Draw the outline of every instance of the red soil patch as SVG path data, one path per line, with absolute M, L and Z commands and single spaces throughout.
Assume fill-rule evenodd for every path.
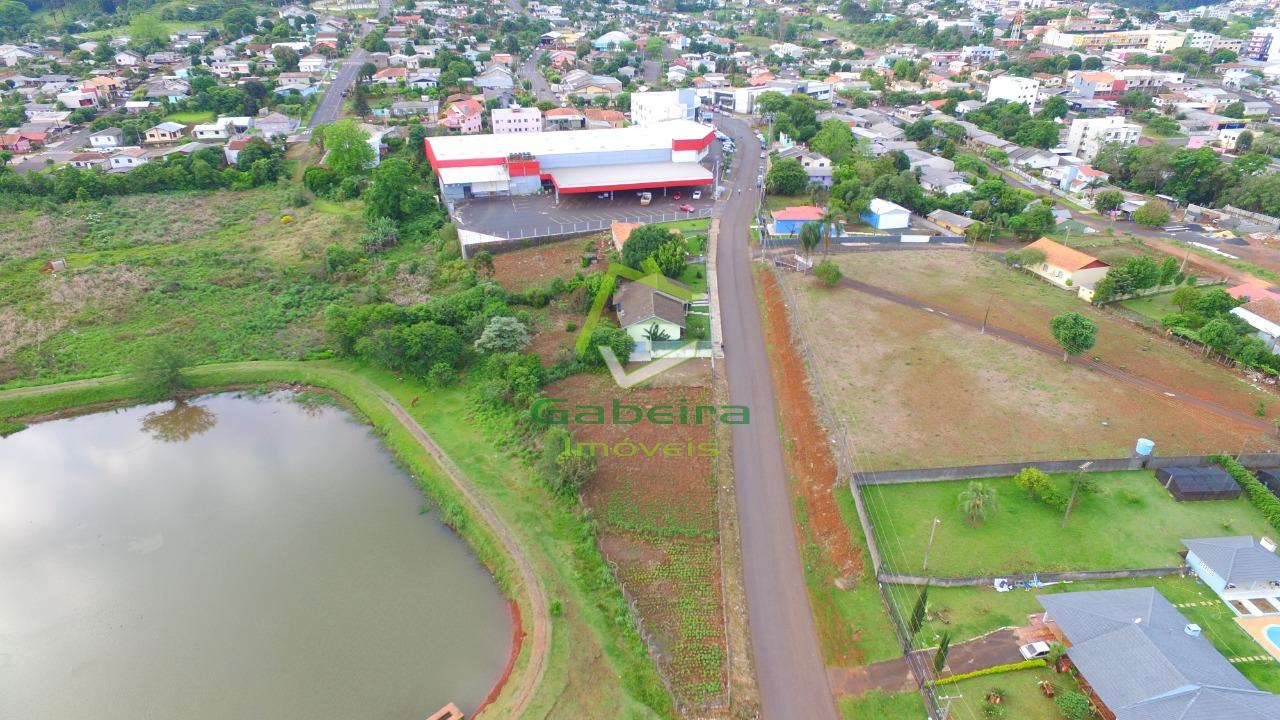
M 775 277 L 768 271 L 757 273 L 765 306 L 764 330 L 775 394 L 782 427 L 785 460 L 793 491 L 802 498 L 808 519 L 807 528 L 796 527 L 801 548 L 815 543 L 822 554 L 817 569 L 825 583 L 834 583 L 837 577 L 861 575 L 863 567 L 860 551 L 854 544 L 836 502 L 837 466 L 828 444 L 828 433 L 818 420 L 810 394 L 804 382 L 807 372 L 802 358 L 793 341 L 786 307 Z M 829 662 L 838 665 L 860 665 L 864 660 L 856 646 L 861 634 L 855 629 L 852 634 L 828 595 L 810 592 L 810 597 L 819 631 Z
M 495 701 L 500 695 L 512 673 L 522 647 L 525 634 L 522 624 L 522 618 L 518 603 L 514 601 L 508 601 L 508 607 L 512 623 L 512 638 L 511 647 L 506 664 L 497 682 L 473 713 L 473 717 L 479 716 L 484 709 Z
M 588 272 L 604 269 L 605 252 L 608 241 L 607 235 L 596 235 L 549 243 L 494 255 L 494 279 L 506 289 L 517 292 L 541 285 L 554 278 L 570 279 L 578 272 Z M 588 242 L 593 243 L 598 259 L 590 267 L 584 268 L 580 262 L 585 253 Z

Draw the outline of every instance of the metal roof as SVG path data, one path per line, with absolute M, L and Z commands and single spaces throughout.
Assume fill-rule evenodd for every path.
M 1067 654 L 1117 720 L 1274 720 L 1280 717 L 1280 696 L 1259 691 L 1204 638 L 1186 634 L 1187 620 L 1161 595 L 1151 588 L 1061 593 L 1037 598 L 1071 645 Z
M 1192 539 L 1182 541 L 1189 551 L 1194 553 L 1202 562 L 1228 583 L 1239 584 L 1257 581 L 1280 581 L 1280 556 L 1264 548 L 1251 536 L 1232 536 L 1227 537 Z
M 675 140 L 695 141 L 705 139 L 713 133 L 712 128 L 690 120 L 672 120 L 648 126 L 534 133 L 484 134 L 432 137 L 426 139 L 436 162 L 500 158 L 516 153 L 529 153 L 537 156 L 577 153 L 607 153 L 652 149 L 671 149 Z
M 681 163 L 660 162 L 559 168 L 544 170 L 551 175 L 557 188 L 562 192 L 588 189 L 601 191 L 620 188 L 674 186 L 709 184 L 713 181 L 711 172 L 697 162 Z

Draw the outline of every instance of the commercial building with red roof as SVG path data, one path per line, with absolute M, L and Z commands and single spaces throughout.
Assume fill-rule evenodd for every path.
M 554 132 L 430 137 L 424 140 L 426 153 L 446 198 L 453 199 L 499 195 L 527 195 L 542 191 L 544 184 L 558 194 L 641 190 L 712 185 L 712 173 L 701 164 L 715 135 L 713 129 L 693 121 L 677 120 L 649 126 Z

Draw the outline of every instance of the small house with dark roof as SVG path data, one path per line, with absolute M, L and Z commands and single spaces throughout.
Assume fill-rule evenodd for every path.
M 1186 563 L 1205 584 L 1211 588 L 1238 614 L 1280 614 L 1280 557 L 1276 554 L 1274 544 L 1269 541 L 1262 542 L 1248 535 L 1212 538 L 1188 539 L 1181 541 L 1187 549 Z
M 682 337 L 686 324 L 685 317 L 689 307 L 688 303 L 674 294 L 661 290 L 642 280 L 624 283 L 613 295 L 613 305 L 618 317 L 619 324 L 635 341 L 656 340 L 677 340 Z M 664 282 L 681 290 L 689 291 L 689 287 L 665 278 Z
M 1045 622 L 1067 648 L 1067 656 L 1079 672 L 1083 687 L 1101 706 L 1101 716 L 1124 720 L 1271 720 L 1280 717 L 1280 696 L 1259 690 L 1202 636 L 1200 627 L 1191 623 L 1153 587 L 1060 593 L 1036 597 L 1046 611 Z

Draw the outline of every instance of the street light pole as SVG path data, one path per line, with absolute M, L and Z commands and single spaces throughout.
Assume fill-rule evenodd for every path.
M 1063 519 L 1060 525 L 1060 529 L 1064 528 L 1073 505 L 1084 472 L 1092 465 L 1092 460 L 1082 464 L 1079 468 L 1075 479 L 1073 483 L 1072 491 L 1065 511 Z
M 922 570 L 927 570 L 928 560 L 931 549 L 935 536 L 937 527 L 940 523 L 940 518 L 935 517 L 933 521 L 929 538 L 926 548 L 924 556 Z

